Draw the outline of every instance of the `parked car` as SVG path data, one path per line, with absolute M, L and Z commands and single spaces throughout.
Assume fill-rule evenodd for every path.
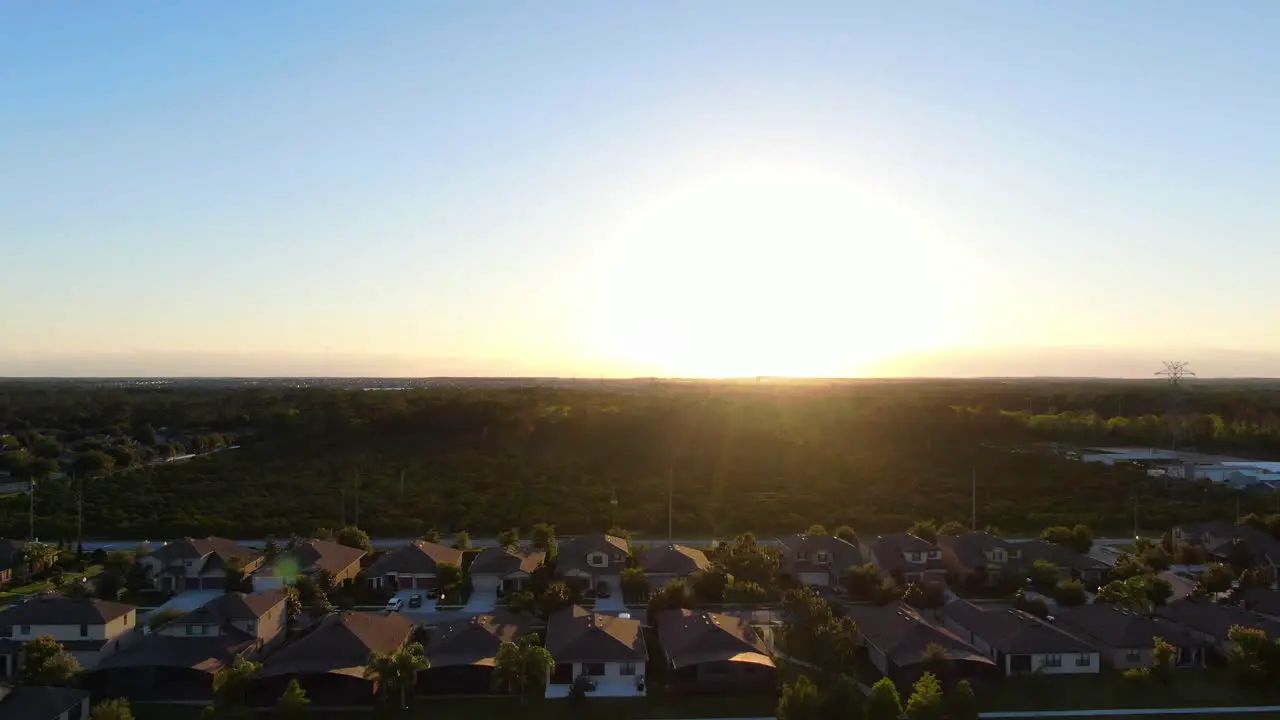
M 611 591 L 608 582 L 600 581 L 595 588 L 595 596 L 598 598 L 609 598 Z
M 386 609 L 388 613 L 397 612 L 401 610 L 404 604 L 403 598 L 399 597 L 393 597 L 387 602 Z
M 427 599 L 439 599 L 440 595 L 440 590 L 437 588 L 431 588 L 427 589 L 425 595 Z
M 423 604 L 423 596 L 421 593 L 417 593 L 410 596 L 408 604 L 409 608 L 413 609 L 416 608 L 421 608 Z

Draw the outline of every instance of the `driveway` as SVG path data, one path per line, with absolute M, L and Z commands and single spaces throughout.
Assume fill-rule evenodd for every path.
M 463 608 L 463 613 L 478 614 L 491 612 L 496 609 L 498 603 L 497 588 L 474 588 L 466 604 Z
M 609 584 L 610 594 L 608 598 L 596 598 L 594 609 L 597 612 L 618 612 L 626 609 L 620 584 L 620 579 L 611 577 L 604 580 Z
M 426 598 L 426 590 L 420 589 L 410 589 L 397 591 L 394 597 L 400 598 L 404 603 L 399 613 L 414 622 L 424 622 L 427 615 L 435 612 L 438 600 Z M 410 608 L 409 603 L 411 596 L 416 594 L 421 595 L 424 601 L 420 608 Z

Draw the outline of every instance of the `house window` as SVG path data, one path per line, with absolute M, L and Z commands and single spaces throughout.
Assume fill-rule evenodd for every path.
M 183 563 L 185 567 L 190 568 L 192 565 L 192 561 L 190 560 L 185 560 Z
M 1077 656 L 1075 665 L 1078 667 L 1090 667 L 1092 664 L 1091 655 L 1086 653 L 1082 653 Z
M 582 666 L 583 670 L 582 674 L 595 677 L 601 677 L 605 675 L 605 667 L 604 663 L 583 663 Z
M 588 554 L 586 560 L 587 564 L 592 567 L 607 567 L 608 563 L 608 556 L 603 553 L 595 552 Z
M 1044 661 L 1043 665 L 1046 667 L 1062 667 L 1062 659 L 1060 654 L 1048 654 L 1044 656 Z
M 1126 653 L 1126 660 L 1130 662 L 1136 662 L 1140 661 L 1141 657 L 1141 651 L 1137 649 L 1129 649 Z
M 816 562 L 819 564 L 830 564 L 831 560 L 830 554 L 825 552 L 817 552 L 816 555 Z
M 80 637 L 87 637 L 89 633 L 89 626 L 86 624 L 80 624 Z
M 31 635 L 31 625 L 22 625 L 20 629 L 20 635 Z
M 205 625 L 194 624 L 196 625 L 187 625 L 187 634 L 194 636 L 205 635 Z
M 636 674 L 635 662 L 625 662 L 620 664 L 620 675 L 627 676 L 632 676 Z
M 913 553 L 908 553 L 908 560 L 912 562 L 920 562 L 920 554 L 912 552 Z
M 246 631 L 250 633 L 256 633 L 257 629 L 256 628 L 256 622 L 251 622 L 246 623 Z
M 941 558 L 941 552 L 936 550 L 928 553 L 928 558 L 937 560 Z
M 808 551 L 801 550 L 796 552 L 796 557 L 797 561 L 803 562 L 807 562 L 810 558 Z

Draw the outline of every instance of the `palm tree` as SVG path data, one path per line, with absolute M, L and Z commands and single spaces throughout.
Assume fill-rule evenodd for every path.
M 364 673 L 364 678 L 373 680 L 385 696 L 389 692 L 399 691 L 401 709 L 407 707 L 406 699 L 407 693 L 416 683 L 417 671 L 430 668 L 430 663 L 425 656 L 423 647 L 420 643 L 414 642 L 390 653 L 382 653 L 374 652 L 370 657 Z
M 545 688 L 547 681 L 555 666 L 555 661 L 548 650 L 525 639 L 518 644 L 504 641 L 496 654 L 493 675 L 494 686 L 499 689 L 504 689 L 518 694 L 522 703 L 530 687 L 538 687 Z
M 33 571 L 39 568 L 50 568 L 57 562 L 60 552 L 54 545 L 38 542 L 29 542 L 23 549 L 23 558 Z

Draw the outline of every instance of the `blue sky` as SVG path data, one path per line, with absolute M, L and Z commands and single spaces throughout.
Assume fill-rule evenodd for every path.
M 1190 360 L 1204 375 L 1280 375 L 1280 303 L 1273 301 L 1280 164 L 1280 54 L 1273 49 L 1280 8 L 1261 2 L 996 3 L 512 2 L 52 3 L 0 0 L 0 249 L 7 271 L 0 286 L 0 374 L 822 374 L 1142 374 L 1168 356 Z

